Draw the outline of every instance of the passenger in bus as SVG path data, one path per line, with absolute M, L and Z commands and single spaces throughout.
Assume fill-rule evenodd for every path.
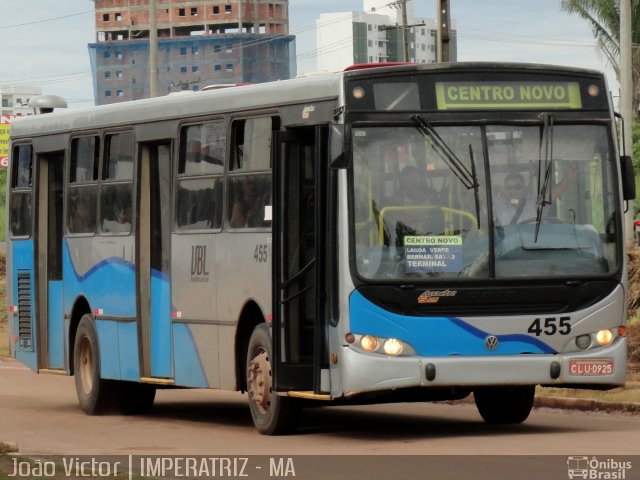
M 234 183 L 234 200 L 231 213 L 230 222 L 230 226 L 234 228 L 252 228 L 264 226 L 265 220 L 265 205 L 267 205 L 269 200 L 269 192 L 263 188 L 264 185 L 255 177 L 246 177 L 242 181 Z
M 394 196 L 390 199 L 389 204 L 390 209 L 385 221 L 387 225 L 395 225 L 391 228 L 395 231 L 395 245 L 402 245 L 405 236 L 420 235 L 436 235 L 443 234 L 445 226 L 444 214 L 441 208 L 438 192 L 427 184 L 427 171 L 412 165 L 408 165 L 403 168 L 398 178 L 398 187 Z
M 392 198 L 389 205 L 402 206 L 434 205 L 439 203 L 439 196 L 437 191 L 427 185 L 425 176 L 426 170 L 423 171 L 414 165 L 406 165 L 399 174 L 397 190 Z
M 71 209 L 72 211 L 71 215 L 70 230 L 73 233 L 87 233 L 95 231 L 95 203 L 90 195 L 83 192 L 79 192 L 75 199 L 72 199 Z

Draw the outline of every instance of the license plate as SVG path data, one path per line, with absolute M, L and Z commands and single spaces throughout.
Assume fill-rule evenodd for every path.
M 600 376 L 613 375 L 615 364 L 615 359 L 592 359 L 584 360 L 571 360 L 569 363 L 569 370 L 571 375 L 578 376 Z

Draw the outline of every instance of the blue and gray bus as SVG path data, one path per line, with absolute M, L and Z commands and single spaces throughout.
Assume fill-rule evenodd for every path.
M 157 98 L 22 118 L 13 124 L 9 178 L 7 268 L 12 354 L 35 371 L 74 375 L 80 407 L 90 415 L 112 410 L 134 415 L 151 409 L 157 388 L 189 387 L 246 391 L 254 424 L 262 434 L 293 432 L 306 406 L 461 399 L 473 393 L 480 414 L 487 423 L 520 423 L 529 416 L 537 385 L 597 389 L 624 385 L 626 373 L 625 303 L 627 274 L 623 229 L 625 202 L 635 196 L 630 158 L 618 153 L 615 119 L 604 75 L 588 70 L 536 65 L 463 63 L 450 65 L 402 65 L 352 68 L 333 74 Z

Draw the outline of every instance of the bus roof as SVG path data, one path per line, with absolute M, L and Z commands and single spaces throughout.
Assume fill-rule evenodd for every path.
M 474 63 L 373 65 L 369 68 L 348 69 L 342 72 L 244 86 L 240 88 L 228 88 L 197 92 L 192 95 L 169 95 L 155 98 L 56 112 L 49 114 L 17 118 L 12 125 L 12 138 L 28 137 L 105 127 L 124 126 L 150 122 L 247 110 L 339 99 L 343 77 L 350 78 L 388 72 L 402 73 L 419 71 L 430 72 L 482 72 L 511 71 L 564 74 L 604 78 L 601 72 L 579 68 L 537 64 L 472 62 Z

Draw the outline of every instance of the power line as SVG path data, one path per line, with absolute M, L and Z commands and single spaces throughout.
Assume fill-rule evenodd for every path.
M 83 15 L 94 12 L 94 10 L 90 10 L 88 11 L 84 11 L 66 15 L 57 17 L 29 22 L 18 24 L 0 26 L 0 29 L 7 29 L 44 23 L 73 17 Z

